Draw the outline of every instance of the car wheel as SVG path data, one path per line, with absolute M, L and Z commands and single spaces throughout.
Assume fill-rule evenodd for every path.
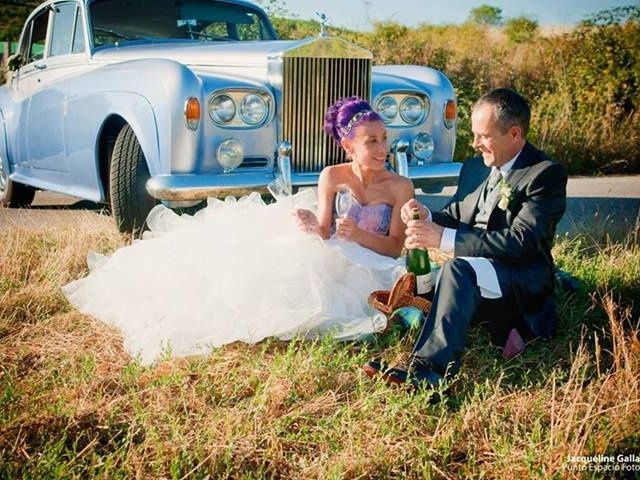
M 139 233 L 144 229 L 146 217 L 157 201 L 147 193 L 145 186 L 150 177 L 145 157 L 138 141 L 133 131 L 129 125 L 125 125 L 117 136 L 114 147 L 110 164 L 110 198 L 112 211 L 120 232 Z
M 36 189 L 32 187 L 12 181 L 9 177 L 8 173 L 5 169 L 1 158 L 0 161 L 0 205 L 11 207 L 25 207 L 31 204 L 35 195 Z

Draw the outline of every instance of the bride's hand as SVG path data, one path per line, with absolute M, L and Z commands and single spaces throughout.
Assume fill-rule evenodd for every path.
M 419 202 L 415 199 L 411 199 L 404 204 L 401 209 L 401 220 L 406 224 L 413 219 L 413 213 L 417 210 L 419 214 L 421 220 L 426 220 L 428 217 L 428 212 L 426 208 Z
M 319 223 L 314 213 L 306 209 L 296 209 L 292 214 L 296 219 L 297 227 L 302 231 L 306 233 L 319 233 Z
M 339 238 L 352 241 L 357 241 L 356 238 L 359 231 L 360 230 L 355 220 L 351 218 L 347 217 L 348 218 L 336 218 L 336 236 Z

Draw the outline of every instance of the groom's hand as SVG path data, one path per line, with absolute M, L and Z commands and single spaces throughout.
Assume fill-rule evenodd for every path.
M 406 236 L 405 243 L 405 248 L 409 249 L 422 248 L 439 248 L 444 228 L 441 226 L 432 222 L 417 220 L 410 220 L 405 231 Z
M 401 211 L 401 218 L 403 223 L 407 224 L 413 219 L 413 215 L 416 210 L 420 216 L 420 220 L 427 220 L 429 214 L 427 208 L 415 199 L 411 199 L 402 206 Z

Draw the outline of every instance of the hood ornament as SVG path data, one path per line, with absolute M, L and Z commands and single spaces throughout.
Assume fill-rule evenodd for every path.
M 320 31 L 319 36 L 322 37 L 326 37 L 328 36 L 327 31 L 326 29 L 329 18 L 326 14 L 322 13 L 316 12 L 316 15 L 319 17 L 320 21 Z

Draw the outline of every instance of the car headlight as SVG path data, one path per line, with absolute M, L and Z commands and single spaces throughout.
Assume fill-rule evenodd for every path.
M 233 99 L 228 94 L 218 94 L 211 98 L 209 105 L 209 114 L 211 119 L 216 123 L 224 125 L 232 121 L 236 113 L 236 105 Z
M 238 141 L 234 139 L 227 139 L 220 144 L 217 151 L 217 157 L 219 162 L 223 167 L 225 172 L 228 172 L 238 167 L 242 163 L 244 156 L 244 150 L 242 144 Z
M 410 125 L 414 125 L 420 122 L 423 118 L 426 110 L 424 101 L 420 98 L 415 96 L 408 96 L 401 101 L 399 109 L 400 115 L 403 121 Z
M 385 95 L 380 98 L 376 103 L 374 107 L 376 111 L 381 117 L 384 123 L 389 123 L 393 121 L 397 115 L 398 111 L 398 105 L 396 101 L 393 97 Z
M 412 143 L 412 148 L 413 154 L 418 160 L 424 161 L 430 159 L 433 155 L 435 148 L 433 139 L 430 134 L 423 132 L 417 135 L 414 139 Z
M 244 122 L 250 125 L 256 125 L 262 123 L 268 114 L 268 107 L 267 103 L 263 97 L 257 94 L 252 93 L 245 96 L 242 100 L 240 106 L 240 116 Z

